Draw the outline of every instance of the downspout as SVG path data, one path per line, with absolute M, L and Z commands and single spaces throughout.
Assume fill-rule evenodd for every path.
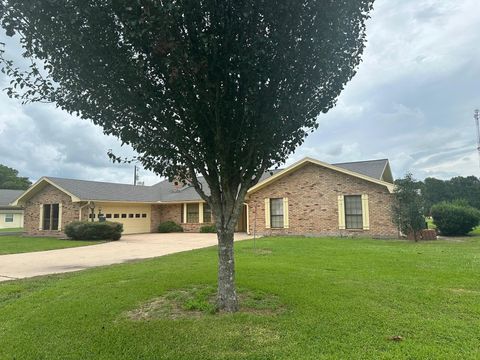
M 79 221 L 82 221 L 82 209 L 89 205 L 90 205 L 91 201 L 88 202 L 82 206 L 80 206 L 79 211 Z
M 250 229 L 249 212 L 249 207 L 248 203 L 244 203 L 244 206 L 246 206 L 246 223 L 247 231 L 247 235 L 250 235 Z

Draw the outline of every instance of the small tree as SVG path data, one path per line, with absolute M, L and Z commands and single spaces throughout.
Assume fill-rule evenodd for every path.
M 420 187 L 418 182 L 414 180 L 412 174 L 408 173 L 403 179 L 399 179 L 395 181 L 394 202 L 392 212 L 393 216 L 393 220 L 403 234 L 408 235 L 413 235 L 415 241 L 418 241 L 420 231 L 425 228 L 425 219 L 423 215 L 423 201 Z
M 31 68 L 24 72 L 0 54 L 6 73 L 12 77 L 13 85 L 7 93 L 26 101 L 53 102 L 59 107 L 103 127 L 105 133 L 116 136 L 136 150 L 144 167 L 159 174 L 191 183 L 199 194 L 211 207 L 215 218 L 218 237 L 218 305 L 221 310 L 236 311 L 238 307 L 235 285 L 233 236 L 247 190 L 257 183 L 266 170 L 283 163 L 310 132 L 317 128 L 317 116 L 333 107 L 344 86 L 354 75 L 364 48 L 366 22 L 374 0 L 327 1 L 321 0 L 241 0 L 229 1 L 207 0 L 178 1 L 170 0 L 35 0 L 0 0 L 0 22 L 9 37 L 19 33 L 25 57 L 33 61 Z M 203 189 L 198 177 L 203 176 L 210 189 Z

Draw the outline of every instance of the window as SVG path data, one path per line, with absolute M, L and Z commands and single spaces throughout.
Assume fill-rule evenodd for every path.
M 141 216 L 141 214 L 137 213 L 136 215 L 135 213 L 135 218 L 140 218 Z
M 121 214 L 121 218 L 127 218 L 127 214 Z
M 14 215 L 12 214 L 5 214 L 5 223 L 9 222 L 13 222 L 14 218 Z
M 58 230 L 59 224 L 59 204 L 44 204 L 43 207 L 43 230 Z
M 95 215 L 96 214 L 93 213 L 89 214 L 89 218 L 92 219 L 96 218 L 95 217 Z
M 274 228 L 283 228 L 284 226 L 284 218 L 283 199 L 281 198 L 274 198 L 270 199 L 270 215 L 271 227 Z
M 209 205 L 205 203 L 203 206 L 203 211 L 204 213 L 203 217 L 204 223 L 211 223 L 212 221 L 212 213 L 211 209 Z
M 120 215 L 118 214 L 114 214 L 113 217 L 115 218 L 119 218 Z
M 44 204 L 43 207 L 43 230 L 50 230 L 51 226 L 51 205 L 49 204 Z
M 54 230 L 58 230 L 59 224 L 59 204 L 52 204 L 51 207 L 52 212 L 51 219 L 51 229 Z
M 351 196 L 344 196 L 345 206 L 345 225 L 346 229 L 363 229 L 363 224 L 362 203 L 362 199 L 360 195 L 355 195 Z
M 142 218 L 147 218 L 147 214 L 143 213 L 142 216 Z
M 198 223 L 199 221 L 199 204 L 197 203 L 193 203 L 195 204 L 187 204 L 187 223 Z
M 129 214 L 129 218 L 134 218 L 134 214 Z
M 108 214 L 110 213 L 106 214 L 106 218 L 112 218 L 112 214 Z

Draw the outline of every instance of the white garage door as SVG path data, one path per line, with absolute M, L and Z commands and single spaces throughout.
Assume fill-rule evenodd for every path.
M 140 204 L 136 205 L 126 204 L 115 204 L 106 203 L 97 205 L 105 216 L 107 221 L 112 221 L 122 223 L 124 228 L 123 234 L 148 233 L 150 232 L 151 213 L 151 205 L 144 205 Z

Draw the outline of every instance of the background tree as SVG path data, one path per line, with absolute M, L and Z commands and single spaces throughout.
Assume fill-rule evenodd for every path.
M 403 178 L 395 181 L 394 200 L 392 211 L 393 220 L 404 235 L 413 235 L 415 241 L 418 241 L 420 231 L 425 228 L 425 219 L 423 215 L 423 203 L 424 201 L 421 194 L 421 183 L 417 182 L 413 177 L 412 174 L 408 174 Z
M 364 48 L 366 22 L 374 0 L 343 0 L 335 1 L 313 0 L 209 0 L 187 1 L 159 0 L 37 0 L 0 0 L 0 21 L 8 36 L 18 34 L 26 58 L 32 59 L 32 67 L 23 71 L 3 57 L 4 70 L 15 81 L 7 93 L 24 101 L 54 102 L 57 106 L 103 127 L 105 133 L 116 136 L 136 150 L 144 167 L 169 178 L 178 177 L 192 184 L 200 195 L 212 208 L 217 227 L 219 244 L 218 291 L 217 300 L 220 310 L 235 311 L 238 307 L 234 278 L 233 234 L 248 187 L 255 185 L 265 171 L 284 162 L 310 131 L 317 128 L 316 117 L 330 109 L 345 85 L 354 75 Z M 209 189 L 202 188 L 199 176 L 204 177 Z
M 447 201 L 451 200 L 451 193 L 448 188 L 449 188 L 449 184 L 445 181 L 430 177 L 429 177 L 424 180 L 422 189 L 422 193 L 424 198 L 424 207 L 425 215 L 428 216 L 430 215 L 430 210 L 433 205 L 443 201 Z
M 480 209 L 480 179 L 474 176 L 470 176 L 466 177 L 455 177 L 449 180 L 449 184 L 452 194 L 451 198 L 454 200 L 466 200 L 470 206 Z
M 31 184 L 27 177 L 18 177 L 18 171 L 12 168 L 10 168 L 4 165 L 0 164 L 0 189 L 4 189 L 23 190 L 27 189 Z
M 430 210 L 433 205 L 443 202 L 449 202 L 457 200 L 464 200 L 471 206 L 480 209 L 480 179 L 474 176 L 463 177 L 459 176 L 448 180 L 441 180 L 433 178 L 425 178 L 423 186 L 423 194 L 425 202 L 425 211 L 426 215 L 430 215 Z

